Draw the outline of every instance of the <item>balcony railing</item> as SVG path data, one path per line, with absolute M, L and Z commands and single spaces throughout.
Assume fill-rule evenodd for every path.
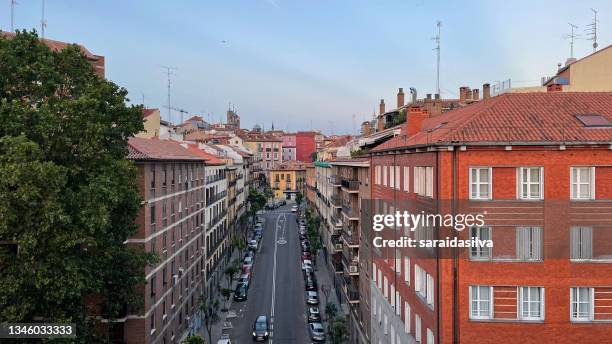
M 350 275 L 359 275 L 359 263 L 356 257 L 354 257 L 350 260 L 343 254 L 341 259 L 344 266 L 345 271 Z
M 209 196 L 206 202 L 207 205 L 209 206 L 214 203 L 223 198 L 227 195 L 227 191 L 225 190 L 220 192 L 219 192 L 211 196 Z
M 341 182 L 341 187 L 350 191 L 358 192 L 359 190 L 359 181 L 357 180 L 349 180 L 343 179 Z
M 211 218 L 209 222 L 208 223 L 208 230 L 212 229 L 215 225 L 216 225 L 224 218 L 227 213 L 227 210 L 223 210 L 222 212 Z
M 350 206 L 349 204 L 343 203 L 342 206 L 342 211 L 346 217 L 347 217 L 351 220 L 357 220 L 359 219 L 359 215 L 357 211 Z
M 210 184 L 220 180 L 225 179 L 225 176 L 223 175 L 213 175 L 211 176 L 207 176 L 206 179 L 206 184 Z
M 346 244 L 352 247 L 359 246 L 359 239 L 357 233 L 351 231 L 346 228 L 344 228 L 341 235 L 344 240 Z
M 341 184 L 341 179 L 340 177 L 336 175 L 333 175 L 329 177 L 329 183 L 335 186 L 340 186 Z
M 331 202 L 334 207 L 339 208 L 342 206 L 342 201 L 340 197 L 335 195 L 330 198 Z
M 343 223 L 342 224 L 342 220 L 339 217 L 332 215 L 330 218 L 332 225 L 336 227 L 341 227 Z
M 331 241 L 332 243 L 334 252 L 342 252 L 343 248 L 343 244 L 341 240 L 337 237 L 333 237 L 333 235 Z

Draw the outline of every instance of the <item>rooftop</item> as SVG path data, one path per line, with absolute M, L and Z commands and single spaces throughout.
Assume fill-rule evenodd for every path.
M 536 144 L 559 143 L 612 143 L 612 128 L 604 126 L 587 126 L 576 117 L 582 115 L 599 115 L 606 120 L 612 120 L 612 92 L 550 92 L 548 93 L 507 93 L 432 117 L 423 120 L 422 130 L 411 137 L 407 137 L 405 131 L 400 135 L 376 147 L 372 151 L 382 151 L 396 148 L 440 144 L 465 144 L 469 143 L 486 144 L 506 144 L 519 143 Z
M 128 140 L 128 154 L 127 158 L 131 160 L 141 161 L 146 160 L 176 160 L 181 161 L 185 160 L 204 161 L 204 158 L 186 149 L 176 142 L 168 140 L 160 140 L 155 138 L 151 139 L 133 137 Z

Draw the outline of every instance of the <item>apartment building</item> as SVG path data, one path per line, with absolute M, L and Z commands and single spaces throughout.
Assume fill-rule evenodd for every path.
M 293 161 L 289 161 L 281 164 L 269 171 L 269 184 L 274 192 L 274 198 L 295 200 L 298 193 L 302 193 L 304 196 L 306 177 L 306 166 L 305 164 Z
M 263 134 L 249 134 L 244 139 L 244 145 L 252 151 L 254 155 L 254 164 L 255 178 L 261 182 L 265 182 L 267 176 L 267 172 L 282 163 L 282 139 L 273 135 Z
M 286 133 L 282 135 L 283 146 L 282 147 L 282 161 L 292 161 L 296 160 L 296 133 Z
M 304 162 L 312 162 L 312 153 L 316 151 L 316 137 L 319 133 L 311 131 L 306 132 L 297 132 L 295 136 L 296 156 L 296 160 Z
M 199 327 L 196 316 L 198 297 L 203 294 L 203 287 L 205 263 L 204 250 L 206 244 L 204 223 L 208 218 L 205 213 L 205 177 L 206 159 L 186 149 L 176 142 L 142 138 L 130 138 L 128 159 L 134 161 L 138 170 L 138 182 L 144 202 L 136 220 L 138 227 L 137 232 L 127 240 L 127 244 L 144 248 L 148 252 L 156 253 L 160 259 L 158 263 L 145 269 L 146 285 L 142 288 L 144 309 L 140 314 L 127 314 L 124 318 L 116 320 L 112 330 L 113 336 L 112 341 L 118 343 L 177 343 L 184 334 Z
M 369 200 L 370 196 L 369 169 L 369 158 L 354 158 L 352 159 L 339 159 L 329 162 L 332 167 L 332 175 L 330 180 L 333 190 L 330 202 L 333 216 L 341 221 L 342 228 L 340 233 L 336 232 L 332 235 L 332 243 L 333 261 L 337 264 L 339 260 L 342 270 L 335 274 L 334 283 L 336 290 L 340 291 L 340 299 L 342 304 L 346 304 L 349 312 L 350 343 L 369 343 L 370 309 L 369 286 L 369 280 L 366 272 L 361 270 L 370 266 L 369 264 L 364 264 L 361 255 L 361 221 L 362 217 L 361 210 L 362 200 Z
M 437 116 L 431 116 L 422 107 L 410 107 L 402 134 L 373 149 L 371 159 L 372 199 L 377 201 L 373 207 L 375 213 L 392 213 L 396 210 L 445 214 L 485 214 L 485 225 L 458 231 L 438 226 L 420 226 L 413 232 L 395 228 L 384 234 L 392 238 L 407 236 L 414 239 L 443 239 L 445 235 L 455 235 L 462 239 L 493 239 L 494 246 L 467 249 L 419 248 L 372 249 L 371 310 L 371 339 L 373 343 L 493 343 L 506 342 L 535 343 L 548 342 L 567 343 L 582 342 L 597 343 L 609 341 L 612 329 L 610 296 L 612 292 L 611 236 L 612 222 L 606 215 L 612 204 L 612 93 L 548 93 L 509 93 L 486 99 Z M 368 240 L 372 240 L 373 231 L 362 229 Z

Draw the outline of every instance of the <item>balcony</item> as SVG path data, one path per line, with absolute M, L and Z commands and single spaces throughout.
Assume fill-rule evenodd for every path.
M 346 256 L 343 254 L 341 259 L 343 264 L 344 270 L 348 275 L 353 276 L 359 276 L 359 263 L 358 258 L 354 257 L 353 256 L 352 260 L 348 260 Z
M 333 252 L 335 253 L 342 252 L 343 250 L 343 244 L 341 240 L 337 237 L 332 236 L 331 243 L 332 241 L 333 248 Z
M 344 242 L 348 247 L 354 248 L 358 248 L 359 246 L 359 239 L 357 233 L 355 233 L 345 227 L 343 230 L 341 235 Z
M 359 192 L 359 181 L 357 180 L 349 180 L 343 179 L 341 182 L 342 189 L 350 193 L 355 193 Z
M 345 278 L 345 282 L 342 288 L 343 293 L 349 302 L 350 303 L 359 303 L 360 301 L 360 294 L 358 288 L 356 288 L 352 282 L 352 280 L 348 278 Z
M 329 183 L 334 186 L 340 187 L 342 181 L 340 177 L 336 175 L 333 175 L 329 177 Z
M 227 191 L 225 190 L 208 197 L 206 203 L 208 207 L 225 197 L 227 195 Z
M 348 218 L 349 220 L 353 220 L 355 221 L 359 220 L 359 213 L 348 204 L 344 203 L 342 205 L 342 214 Z
M 341 208 L 342 206 L 342 202 L 340 197 L 335 195 L 331 197 L 331 203 L 333 207 L 337 208 Z
M 214 175 L 210 176 L 207 176 L 206 179 L 206 184 L 210 184 L 215 182 L 218 181 L 225 179 L 225 176 L 223 175 Z
M 334 260 L 332 260 L 332 264 L 334 269 L 334 272 L 340 274 L 343 272 L 343 267 L 342 263 Z
M 208 223 L 208 230 L 210 230 L 216 225 L 226 216 L 227 212 L 227 210 L 223 210 L 222 212 L 211 218 L 209 222 Z
M 337 227 L 342 227 L 343 224 L 341 219 L 338 216 L 332 215 L 330 218 L 332 226 Z

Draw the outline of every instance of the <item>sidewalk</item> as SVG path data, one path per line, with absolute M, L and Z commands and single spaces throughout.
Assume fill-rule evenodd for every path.
M 335 304 L 337 309 L 338 313 L 342 312 L 340 303 L 338 299 L 333 280 L 335 272 L 330 271 L 329 267 L 326 263 L 321 249 L 316 258 L 316 268 L 315 275 L 317 279 L 319 287 L 319 301 L 320 299 L 319 308 L 323 324 L 326 329 L 327 327 L 327 318 L 325 312 L 327 303 Z M 327 291 L 327 297 L 325 296 L 326 292 L 324 292 L 325 288 Z

